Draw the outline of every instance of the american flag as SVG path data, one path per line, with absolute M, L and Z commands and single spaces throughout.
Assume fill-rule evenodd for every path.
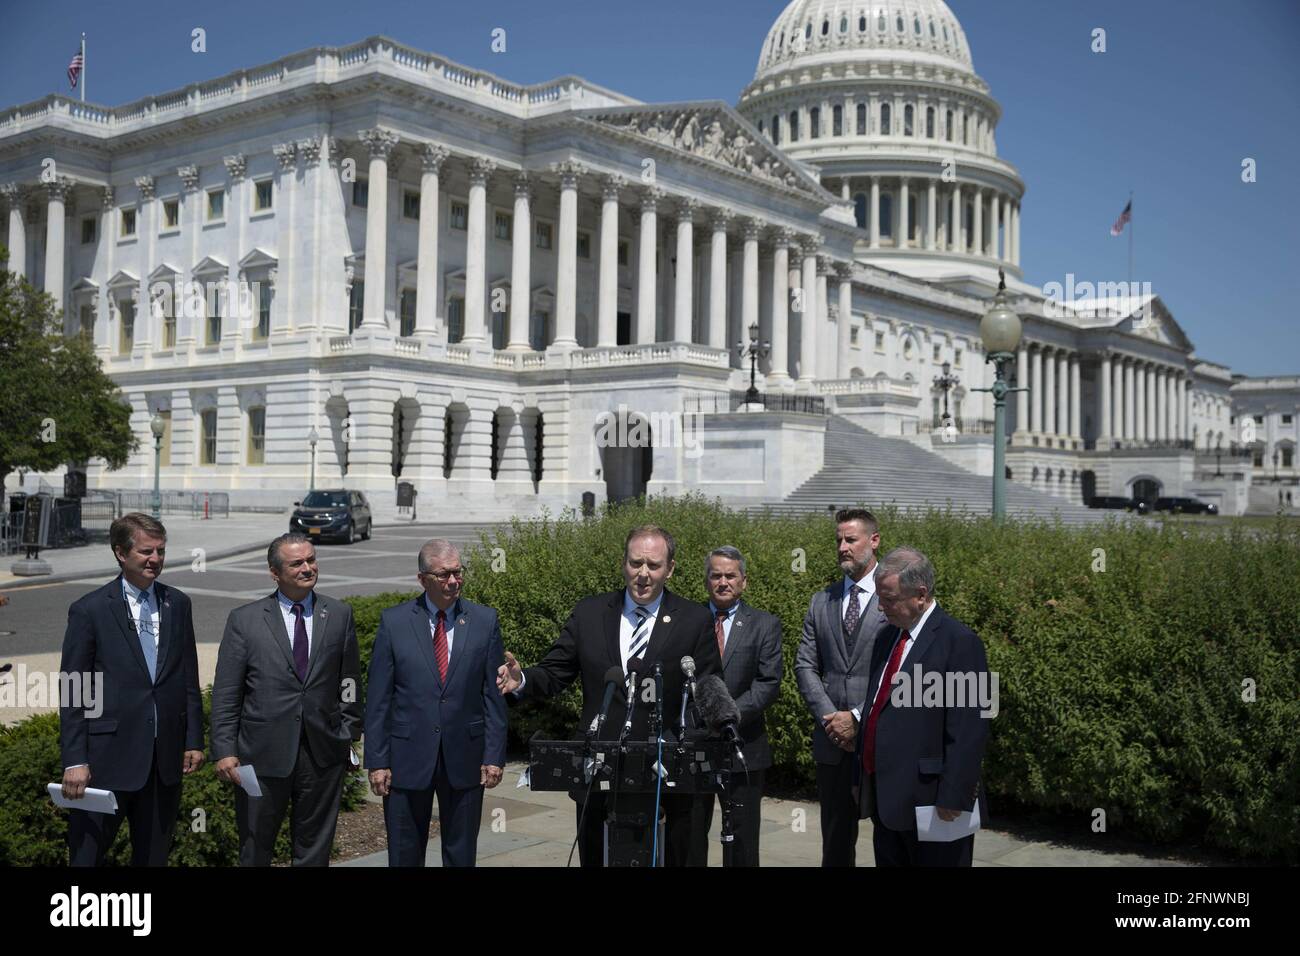
M 70 62 L 67 71 L 67 75 L 72 89 L 77 88 L 78 79 L 84 64 L 84 58 L 82 53 L 79 49 Z
M 1131 221 L 1132 217 L 1131 211 L 1132 201 L 1130 200 L 1123 211 L 1120 216 L 1111 228 L 1110 233 L 1114 238 L 1120 236 L 1123 232 L 1125 225 Z

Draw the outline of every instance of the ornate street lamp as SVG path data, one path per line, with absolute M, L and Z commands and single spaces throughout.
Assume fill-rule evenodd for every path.
M 770 342 L 766 341 L 759 343 L 759 323 L 752 323 L 748 330 L 748 342 L 740 341 L 736 346 L 742 361 L 748 358 L 751 364 L 751 378 L 750 385 L 745 395 L 745 405 L 759 404 L 759 395 L 756 385 L 756 367 L 759 360 L 767 357 L 770 352 Z
M 1022 334 L 1022 323 L 1019 315 L 1008 307 L 1004 271 L 999 269 L 999 286 L 990 309 L 980 321 L 980 334 L 986 353 L 986 360 L 995 365 L 995 381 L 991 388 L 971 390 L 992 392 L 995 407 L 994 434 L 993 489 L 993 518 L 995 522 L 1004 521 L 1006 511 L 1005 436 L 1005 404 L 1008 393 L 1030 390 L 1026 388 L 1013 388 L 1006 382 L 1006 365 L 1015 358 Z
M 933 380 L 935 388 L 941 389 L 943 393 L 943 405 L 942 422 L 945 428 L 950 420 L 949 401 L 949 391 L 961 383 L 959 378 L 950 374 L 951 364 L 946 361 L 942 363 L 942 374 L 934 376 Z
M 161 519 L 160 467 L 161 449 L 162 441 L 165 429 L 165 422 L 161 414 L 155 413 L 150 422 L 150 426 L 155 442 L 155 470 L 152 507 L 152 518 Z
M 309 431 L 308 436 L 308 440 L 310 447 L 310 478 L 308 492 L 314 490 L 314 483 L 316 455 L 316 447 L 319 440 L 319 434 L 314 424 Z
M 1216 455 L 1216 468 L 1215 477 L 1222 477 L 1223 475 L 1221 468 L 1221 436 L 1216 438 L 1216 443 L 1215 447 Z

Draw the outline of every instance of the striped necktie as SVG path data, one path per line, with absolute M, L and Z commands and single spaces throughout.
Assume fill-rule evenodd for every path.
M 650 627 L 648 625 L 649 615 L 646 609 L 638 605 L 635 609 L 636 621 L 631 639 L 628 660 L 633 660 L 639 657 L 648 645 Z

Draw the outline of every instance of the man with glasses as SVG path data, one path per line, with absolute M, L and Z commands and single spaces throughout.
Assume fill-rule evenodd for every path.
M 500 783 L 505 762 L 507 706 L 497 689 L 497 670 L 505 658 L 497 611 L 461 597 L 465 572 L 457 547 L 442 538 L 425 542 L 418 555 L 418 579 L 425 593 L 382 613 L 369 671 L 365 720 L 365 761 L 373 793 L 383 797 L 390 866 L 424 866 L 434 794 L 438 797 L 442 865 L 474 867 L 484 790 Z

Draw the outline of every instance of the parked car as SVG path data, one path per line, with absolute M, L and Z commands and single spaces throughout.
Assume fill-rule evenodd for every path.
M 1218 514 L 1218 506 L 1212 503 L 1207 503 L 1191 497 L 1175 497 L 1159 497 L 1155 504 L 1155 511 L 1160 512 L 1195 514 Z
M 364 540 L 370 539 L 372 526 L 371 510 L 368 502 L 361 492 L 342 489 L 311 490 L 303 500 L 296 503 L 289 522 L 289 531 L 305 534 L 313 538 L 340 540 L 351 543 L 359 537 Z
M 1149 510 L 1146 500 L 1128 498 L 1121 496 L 1094 496 L 1088 503 L 1088 507 L 1099 509 L 1124 510 L 1146 515 Z

